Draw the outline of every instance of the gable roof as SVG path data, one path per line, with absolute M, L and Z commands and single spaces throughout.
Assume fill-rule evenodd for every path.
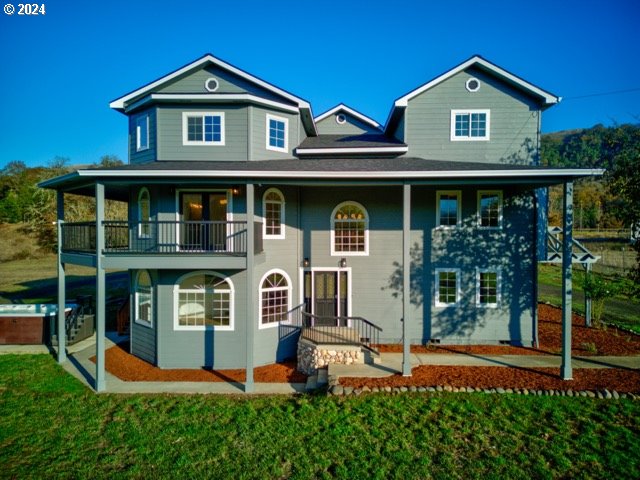
M 525 93 L 538 99 L 543 106 L 550 106 L 561 102 L 561 97 L 552 94 L 485 59 L 479 55 L 474 55 L 462 63 L 429 81 L 395 100 L 385 126 L 385 132 L 399 119 L 398 111 L 407 107 L 409 101 L 419 95 L 436 86 L 455 75 L 471 67 L 476 67 L 502 80 Z
M 343 112 L 368 125 L 378 130 L 382 130 L 382 126 L 377 122 L 371 118 L 353 109 L 342 103 L 341 103 L 314 118 L 315 122 L 319 122 L 330 116 L 339 112 Z
M 196 60 L 174 71 L 120 97 L 113 100 L 109 103 L 110 108 L 123 112 L 127 103 L 149 93 L 153 90 L 181 76 L 209 65 L 213 65 L 230 72 L 270 92 L 280 96 L 295 104 L 301 112 L 301 117 L 306 129 L 313 135 L 317 134 L 313 117 L 311 106 L 309 102 L 286 91 L 220 59 L 209 53 Z

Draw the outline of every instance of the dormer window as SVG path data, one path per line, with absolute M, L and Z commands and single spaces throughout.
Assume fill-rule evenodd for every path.
M 451 110 L 451 141 L 488 141 L 490 138 L 490 110 Z
M 183 112 L 183 145 L 224 145 L 224 112 Z
M 286 152 L 288 151 L 288 137 L 287 133 L 288 129 L 288 119 L 267 114 L 266 117 L 266 146 L 267 150 Z

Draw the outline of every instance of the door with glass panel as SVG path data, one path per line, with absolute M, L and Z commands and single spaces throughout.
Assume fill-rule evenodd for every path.
M 184 250 L 213 252 L 226 251 L 227 226 L 226 222 L 227 214 L 227 196 L 225 192 L 180 192 L 180 215 L 181 219 L 180 238 L 180 249 Z
M 347 321 L 345 317 L 348 315 L 348 280 L 346 271 L 312 271 L 313 279 L 313 287 L 309 288 L 305 285 L 305 291 L 313 291 L 313 296 L 311 300 L 313 307 L 313 313 L 316 318 L 316 325 L 347 326 Z M 311 282 L 311 276 L 305 275 L 305 282 Z

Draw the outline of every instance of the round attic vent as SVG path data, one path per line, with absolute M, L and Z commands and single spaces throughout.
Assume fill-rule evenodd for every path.
M 480 88 L 481 85 L 479 80 L 475 78 L 471 78 L 466 81 L 466 89 L 470 92 L 477 92 Z
M 217 79 L 212 77 L 206 80 L 204 85 L 206 90 L 210 92 L 215 92 L 218 88 L 219 87 L 219 83 Z
M 337 114 L 335 118 L 336 122 L 339 124 L 344 124 L 346 121 L 346 116 L 343 114 Z

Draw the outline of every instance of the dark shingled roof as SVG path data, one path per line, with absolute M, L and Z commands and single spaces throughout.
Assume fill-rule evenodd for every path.
M 548 171 L 550 167 L 542 167 L 496 163 L 488 163 L 430 160 L 414 157 L 399 157 L 395 158 L 364 158 L 360 159 L 348 158 L 267 160 L 253 161 L 154 161 L 142 164 L 133 164 L 104 169 L 95 169 L 102 171 L 126 170 L 147 171 L 151 174 L 155 171 L 166 170 L 186 171 L 190 170 L 211 171 L 257 171 L 272 172 L 283 171 L 316 172 L 374 172 L 461 171 L 528 170 L 535 170 L 543 168 Z
M 370 134 L 346 135 L 325 134 L 314 137 L 307 137 L 298 147 L 298 149 L 350 148 L 369 148 L 392 147 L 406 147 L 406 144 L 383 134 Z

